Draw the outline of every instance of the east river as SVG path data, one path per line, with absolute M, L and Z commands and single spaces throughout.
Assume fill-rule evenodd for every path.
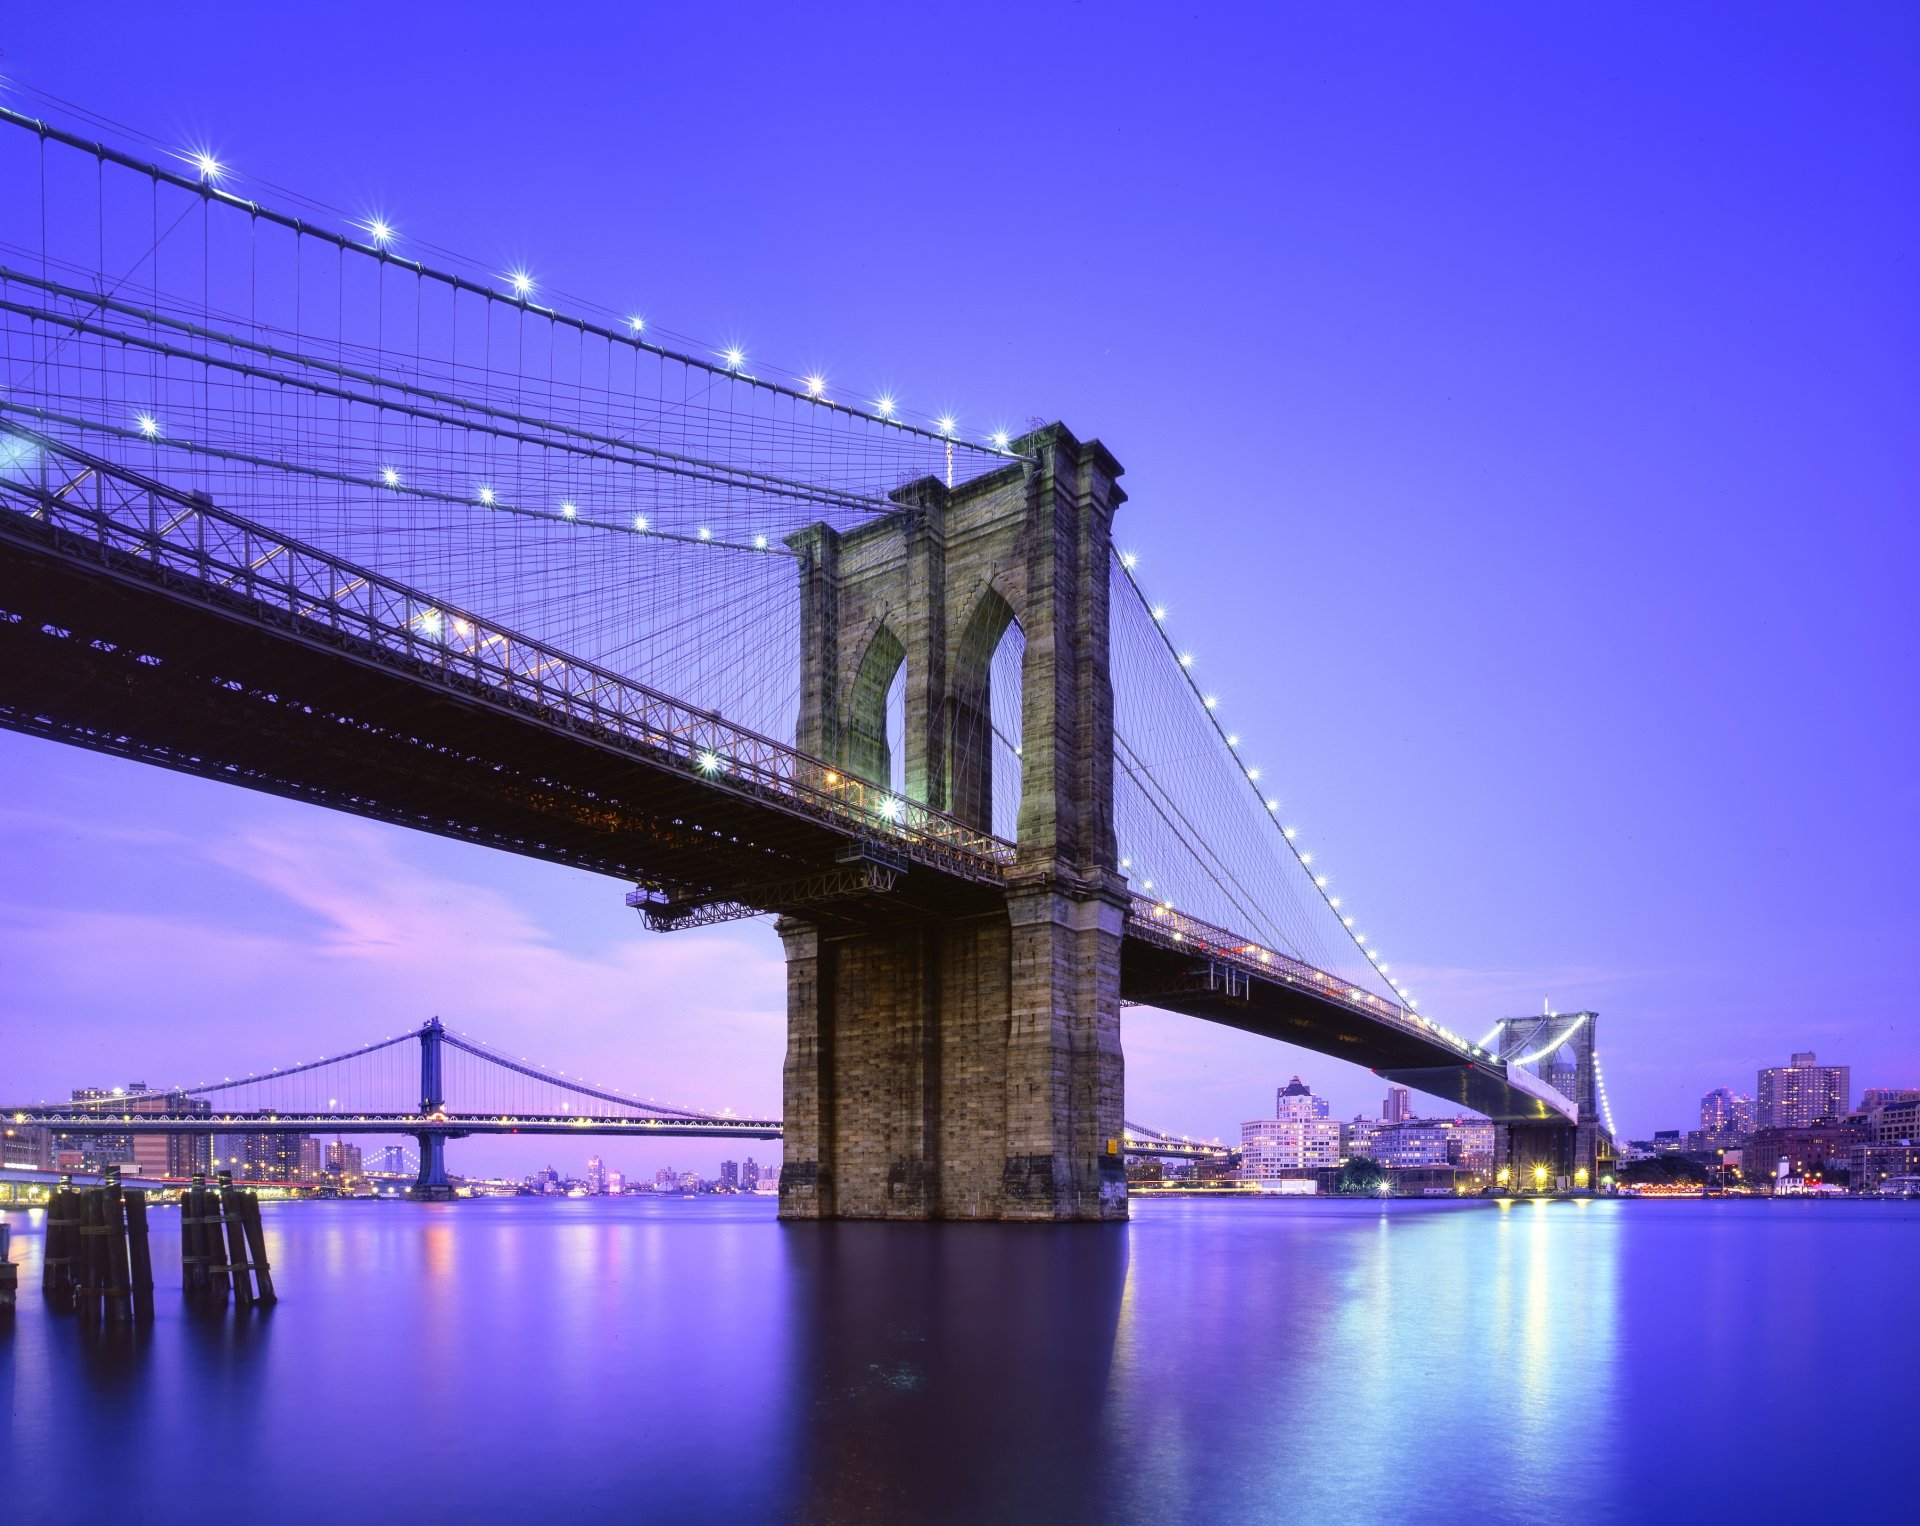
M 20 1305 L 0 1335 L 0 1517 L 27 1522 L 628 1522 L 633 1521 L 1616 1522 L 1816 1520 L 1856 1508 L 1889 1520 L 1912 1495 L 1912 1384 L 1920 1351 L 1920 1204 L 1705 1201 L 1461 1204 L 1163 1199 L 1137 1203 L 1126 1227 L 778 1225 L 765 1198 L 267 1205 L 278 1307 L 208 1316 L 180 1305 L 176 1213 L 154 1213 L 158 1321 L 142 1333 L 84 1329 L 40 1304 L 40 1215 L 12 1212 Z

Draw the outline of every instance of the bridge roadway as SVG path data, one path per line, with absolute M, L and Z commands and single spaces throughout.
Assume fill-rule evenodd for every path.
M 829 768 L 817 760 L 337 557 L 318 552 L 208 502 L 8 423 L 9 432 L 33 445 L 32 464 L 0 478 L 0 726 L 640 884 L 635 901 L 661 927 L 771 911 L 860 928 L 997 909 L 1015 846 Z M 1574 1120 L 1576 1107 L 1546 1084 L 1429 1021 L 1278 952 L 1137 897 L 1126 911 L 1122 996 L 1335 1055 L 1500 1120 Z M 577 1120 L 521 1124 L 525 1131 L 578 1131 Z M 447 1121 L 446 1130 L 504 1132 L 511 1126 Z

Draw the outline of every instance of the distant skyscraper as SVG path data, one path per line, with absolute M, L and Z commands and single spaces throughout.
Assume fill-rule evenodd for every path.
M 622 1195 L 625 1190 L 625 1178 L 623 1173 L 618 1171 L 608 1171 L 606 1179 L 606 1191 L 608 1195 Z
M 757 1190 L 761 1174 L 761 1168 L 750 1155 L 743 1163 L 741 1171 L 741 1184 L 744 1190 L 751 1192 Z
M 1795 1053 L 1789 1066 L 1767 1068 L 1759 1071 L 1756 1126 L 1760 1128 L 1802 1128 L 1844 1117 L 1850 1109 L 1850 1066 L 1819 1066 L 1814 1052 Z
M 1755 1120 L 1753 1100 L 1722 1086 L 1712 1090 L 1700 1100 L 1700 1133 L 1711 1137 L 1744 1136 L 1752 1132 Z
M 588 1157 L 585 1181 L 589 1192 L 596 1195 L 604 1194 L 607 1190 L 608 1175 L 603 1159 L 596 1155 Z
M 739 1164 L 731 1159 L 721 1162 L 720 1177 L 720 1185 L 723 1190 L 737 1191 L 739 1187 Z
M 1324 1099 L 1316 1096 L 1297 1074 L 1288 1084 L 1277 1091 L 1275 1117 L 1281 1119 L 1324 1119 L 1330 1117 L 1330 1104 Z
M 1410 1101 L 1410 1093 L 1408 1088 L 1403 1086 L 1391 1086 L 1386 1096 L 1382 1114 L 1383 1120 L 1389 1123 L 1397 1123 L 1405 1121 L 1413 1116 Z

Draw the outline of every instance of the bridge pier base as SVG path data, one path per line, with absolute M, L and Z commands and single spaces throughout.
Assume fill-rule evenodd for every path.
M 1119 1026 L 1120 907 L 1103 897 L 1086 898 L 1039 886 L 1009 893 L 1006 912 L 896 931 L 830 936 L 811 923 L 784 921 L 790 999 L 779 1214 L 788 1219 L 1118 1220 L 1128 1215 L 1121 1144 L 1123 1079 Z
M 408 1189 L 408 1198 L 417 1201 L 443 1201 L 452 1199 L 454 1194 L 445 1165 L 445 1135 L 438 1133 L 416 1135 L 420 1165 L 416 1182 Z

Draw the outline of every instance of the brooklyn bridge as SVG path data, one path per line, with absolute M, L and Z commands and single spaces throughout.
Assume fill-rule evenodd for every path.
M 1127 500 L 1117 453 L 1057 422 L 988 434 L 653 330 L 640 318 L 547 300 L 536 274 L 417 256 L 400 229 L 253 187 L 211 156 L 126 145 L 0 109 L 0 275 L 0 726 L 608 877 L 655 932 L 770 914 L 787 953 L 787 1039 L 781 1119 L 743 1120 L 660 1107 L 521 1065 L 428 1026 L 354 1055 L 417 1043 L 419 1069 L 391 1099 L 356 1098 L 346 1131 L 418 1135 L 424 1188 L 444 1182 L 444 1138 L 511 1128 L 780 1135 L 783 1216 L 1067 1220 L 1125 1217 L 1124 1159 L 1168 1138 L 1124 1121 L 1122 1008 L 1142 1003 L 1338 1056 L 1500 1122 L 1502 1164 L 1572 1177 L 1610 1148 L 1593 1024 L 1560 1034 L 1536 1020 L 1452 1024 L 1425 1010 L 1305 843 L 1115 533 Z M 447 1048 L 540 1095 L 449 1097 L 440 1067 Z M 97 1132 L 108 1111 L 21 1105 L 18 1116 Z M 245 1108 L 302 1129 L 341 1110 L 266 1101 Z M 144 1112 L 140 1128 L 206 1128 L 211 1098 L 177 1116 Z

